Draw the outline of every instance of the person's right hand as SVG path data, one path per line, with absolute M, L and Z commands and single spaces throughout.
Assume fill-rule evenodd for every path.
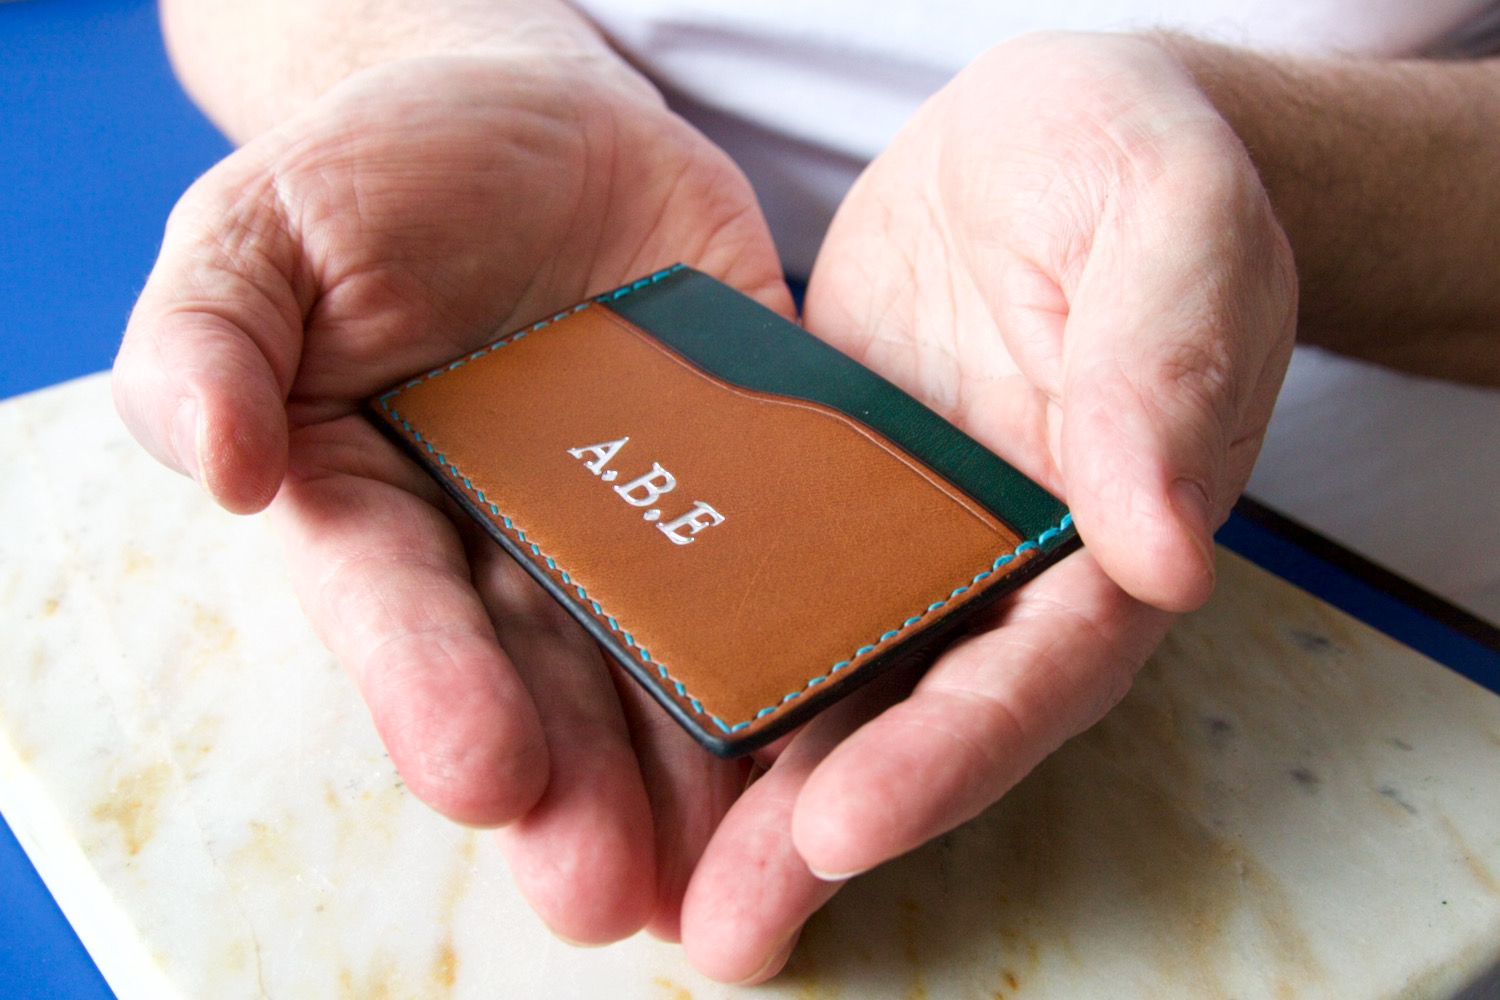
M 990 49 L 929 100 L 860 178 L 836 215 L 809 283 L 805 313 L 809 329 L 895 381 L 1067 502 L 1086 546 L 1017 591 L 999 628 L 953 648 L 934 663 L 910 697 L 839 744 L 800 789 L 793 824 L 798 851 L 816 871 L 861 871 L 945 831 L 993 802 L 1054 748 L 1094 722 L 1122 695 L 1170 619 L 1206 601 L 1214 578 L 1213 532 L 1227 517 L 1250 475 L 1293 346 L 1299 289 L 1291 250 L 1247 149 L 1178 56 L 1160 38 L 1052 33 L 1020 37 Z
M 1016 39 L 990 50 L 928 101 L 853 186 L 829 229 L 808 287 L 805 316 L 809 330 L 897 383 L 1067 502 L 1086 545 L 1006 598 L 985 630 L 946 649 L 904 698 L 854 716 L 843 704 L 812 720 L 729 813 L 700 863 L 685 902 L 685 946 L 699 966 L 733 975 L 786 950 L 801 924 L 844 880 L 935 838 L 992 804 L 1047 755 L 1113 707 L 1176 613 L 1205 601 L 1213 581 L 1212 535 L 1245 485 L 1292 348 L 1298 289 L 1290 250 L 1245 148 L 1179 60 L 1155 39 L 1057 33 Z
M 395 61 L 358 73 L 218 165 L 190 189 L 171 216 L 158 262 L 131 319 L 113 378 L 118 408 L 133 432 L 159 460 L 193 477 L 227 510 L 250 513 L 270 505 L 300 600 L 318 632 L 354 677 L 396 766 L 413 792 L 448 816 L 473 825 L 497 825 L 518 884 L 554 931 L 579 941 L 610 941 L 645 926 L 673 938 L 685 882 L 719 818 L 744 785 L 747 765 L 710 758 L 605 662 L 596 644 L 486 538 L 459 534 L 440 488 L 359 415 L 362 398 L 479 346 L 508 330 L 681 259 L 788 314 L 792 307 L 770 239 L 747 182 L 723 154 L 667 110 L 652 91 L 601 81 L 586 60 L 469 57 Z

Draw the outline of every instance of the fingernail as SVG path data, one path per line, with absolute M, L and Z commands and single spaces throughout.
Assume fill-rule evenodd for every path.
M 826 882 L 841 882 L 846 881 L 864 873 L 869 868 L 841 873 L 829 872 L 818 869 L 809 865 L 809 871 L 817 878 Z
M 201 483 L 202 478 L 198 444 L 199 432 L 199 408 L 195 397 L 189 396 L 184 398 L 178 406 L 173 416 L 171 430 L 173 448 L 182 471 L 195 481 Z
M 779 973 L 789 959 L 800 937 L 803 928 L 799 925 L 779 947 L 773 951 L 770 957 L 756 973 L 740 981 L 737 985 L 752 985 L 757 984 Z
M 1171 485 L 1170 498 L 1174 511 L 1188 529 L 1188 533 L 1199 552 L 1208 573 L 1212 574 L 1214 565 L 1211 536 L 1213 530 L 1211 522 L 1210 503 L 1207 493 L 1200 483 L 1183 477 Z

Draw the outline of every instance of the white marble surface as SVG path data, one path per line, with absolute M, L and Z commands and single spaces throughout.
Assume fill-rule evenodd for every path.
M 800 998 L 1393 998 L 1450 997 L 1500 958 L 1500 700 L 1227 554 L 1221 558 L 1222 586 L 1208 608 L 1182 621 L 1116 713 L 1065 747 L 995 809 L 922 850 L 857 880 L 812 921 L 785 975 L 756 991 L 719 986 L 695 976 L 676 948 L 639 938 L 606 949 L 576 950 L 552 940 L 524 906 L 487 837 L 446 824 L 404 792 L 347 681 L 301 620 L 265 519 L 225 516 L 139 451 L 116 422 L 98 377 L 0 405 L 0 806 L 122 1000 L 471 997 Z

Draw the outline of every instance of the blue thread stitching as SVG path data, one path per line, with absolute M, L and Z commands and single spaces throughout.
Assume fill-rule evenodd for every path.
M 523 338 L 528 334 L 544 328 L 587 308 L 594 303 L 604 303 L 618 299 L 632 292 L 656 283 L 687 266 L 679 263 L 651 275 L 623 288 L 602 294 L 549 317 L 478 350 L 463 358 L 414 378 L 383 395 L 379 401 L 383 407 L 389 410 L 388 401 L 400 393 L 453 370 Z M 419 441 L 423 441 L 419 434 L 403 423 L 404 427 Z
M 636 645 L 632 635 L 620 629 L 616 619 L 604 613 L 598 602 L 594 600 L 533 543 L 527 543 L 523 532 L 460 473 L 390 405 L 390 400 L 404 391 L 479 358 L 588 307 L 593 302 L 604 303 L 615 300 L 659 281 L 686 266 L 678 264 L 626 286 L 554 315 L 475 352 L 467 357 L 413 379 L 380 397 L 379 403 L 415 441 L 422 444 L 458 479 L 511 531 L 568 584 L 572 585 L 581 599 L 589 603 L 597 617 L 602 617 L 613 631 L 622 636 L 627 646 L 636 649 L 642 661 L 654 665 L 660 677 L 671 684 L 678 695 L 689 702 L 695 714 L 704 715 L 728 735 L 738 732 L 800 697 L 805 691 L 827 681 L 835 674 L 948 604 L 1028 550 L 1041 549 L 1064 533 L 1072 523 L 1071 513 L 1065 513 L 1057 525 L 1041 532 L 1036 539 L 1023 541 L 1010 553 L 1001 556 L 964 586 L 955 589 L 948 598 L 932 603 L 924 612 L 905 621 L 899 628 L 885 632 L 874 643 L 857 648 L 851 659 L 837 662 L 825 674 L 808 679 L 803 689 L 788 693 L 778 703 L 758 710 L 752 719 L 731 725 L 705 710 L 699 700 L 688 694 L 683 684 L 671 677 L 665 666 L 651 659 L 648 651 Z

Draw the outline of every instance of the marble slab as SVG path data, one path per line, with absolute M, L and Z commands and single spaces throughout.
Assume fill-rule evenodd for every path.
M 1361 1000 L 1453 997 L 1500 960 L 1500 699 L 1227 553 L 1220 554 L 1221 587 L 1208 607 L 1180 621 L 1124 703 L 1102 723 L 1064 747 L 997 807 L 921 850 L 856 880 L 811 922 L 785 974 L 754 991 L 712 984 L 692 973 L 677 948 L 643 938 L 585 951 L 552 940 L 521 900 L 488 837 L 445 823 L 405 792 L 349 683 L 300 617 L 265 519 L 227 516 L 142 454 L 116 421 L 100 377 L 0 404 L 0 807 L 121 1000 L 399 998 L 1096 998 L 1210 997 Z

